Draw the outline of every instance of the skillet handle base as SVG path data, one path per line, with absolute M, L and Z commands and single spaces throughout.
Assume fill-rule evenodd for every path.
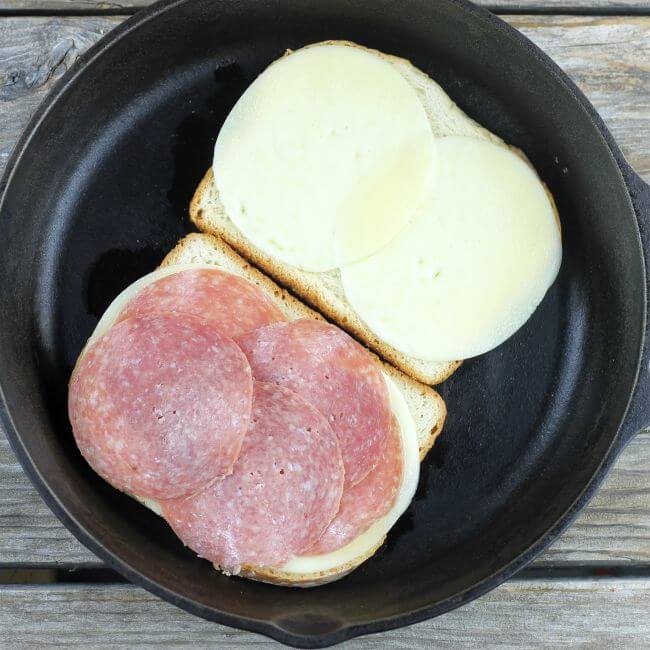
M 621 449 L 640 431 L 650 426 L 650 314 L 647 314 L 644 346 L 637 384 L 624 422 L 621 428 Z M 629 165 L 623 164 L 621 170 L 630 194 L 638 220 L 642 244 L 647 282 L 647 287 L 650 287 L 650 185 L 644 182 Z M 650 309 L 650 297 L 647 304 Z

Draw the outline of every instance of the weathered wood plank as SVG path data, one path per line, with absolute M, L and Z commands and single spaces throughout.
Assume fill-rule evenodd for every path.
M 125 17 L 69 17 L 65 18 L 0 18 L 0 120 L 3 126 L 0 130 L 0 172 L 4 171 L 8 156 L 31 115 L 56 80 L 66 71 L 76 58 L 115 26 L 123 21 Z
M 116 2 L 103 0 L 0 0 L 0 12 L 10 13 L 15 12 L 27 15 L 31 12 L 44 13 L 86 12 L 90 15 L 94 12 L 117 14 L 124 12 L 130 13 L 152 4 L 154 0 L 121 0 Z
M 624 452 L 599 492 L 587 508 L 553 546 L 538 559 L 537 564 L 594 563 L 650 563 L 650 432 L 645 432 L 637 437 Z M 0 563 L 79 563 L 99 564 L 99 560 L 76 540 L 59 522 L 40 498 L 14 458 L 6 440 L 0 440 Z
M 645 432 L 637 437 L 623 453 L 602 487 L 589 505 L 566 532 L 539 558 L 539 563 L 558 563 L 613 562 L 617 563 L 636 562 L 650 563 L 650 432 Z
M 510 16 L 509 21 L 550 54 L 576 81 L 601 113 L 629 160 L 641 174 L 650 180 L 650 47 L 650 18 L 601 18 L 554 16 Z M 0 112 L 4 126 L 0 133 L 0 171 L 4 168 L 9 152 L 32 112 L 45 95 L 53 83 L 84 50 L 125 18 L 116 16 L 97 17 L 0 18 Z
M 518 16 L 509 18 L 508 22 L 521 31 L 547 53 L 568 73 L 598 110 L 628 159 L 640 174 L 650 181 L 650 18 L 610 18 Z
M 474 0 L 476 4 L 497 12 L 514 12 L 521 13 L 527 11 L 551 13 L 556 12 L 588 12 L 592 13 L 603 12 L 644 12 L 650 10 L 650 2 L 646 0 Z M 125 10 L 130 11 L 136 10 L 152 4 L 153 0 L 120 0 L 116 1 L 106 0 L 0 0 L 0 11 L 17 11 L 26 12 L 33 11 L 46 12 L 69 11 L 97 11 L 118 13 Z
M 633 165 L 650 181 L 650 18 L 599 18 L 517 16 L 509 20 L 552 55 L 576 80 L 603 115 Z M 4 167 L 10 150 L 33 110 L 51 86 L 76 57 L 124 18 L 122 17 L 0 18 L 0 122 L 5 126 L 0 131 L 0 172 Z M 543 558 L 543 562 L 650 562 L 650 434 L 646 433 L 633 442 L 623 455 L 603 489 L 583 515 Z M 0 562 L 97 562 L 95 558 L 71 537 L 48 510 L 24 476 L 5 442 L 0 440 Z
M 435 648 L 559 647 L 566 644 L 592 648 L 649 648 L 650 628 L 650 580 L 630 579 L 622 581 L 596 580 L 510 582 L 465 607 L 433 620 L 374 636 L 358 638 L 343 645 L 347 650 L 371 648 Z M 251 649 L 274 647 L 274 642 L 259 635 L 232 629 L 198 619 L 132 586 L 40 586 L 36 587 L 0 587 L 0 629 L 11 630 L 11 638 L 4 636 L 3 647 L 15 649 L 53 646 L 70 648 L 179 647 L 234 649 L 244 647 Z

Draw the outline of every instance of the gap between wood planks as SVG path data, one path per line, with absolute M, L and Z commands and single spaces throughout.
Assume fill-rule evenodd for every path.
M 108 584 L 122 584 L 130 582 L 113 569 L 101 566 L 68 564 L 46 565 L 41 564 L 25 565 L 0 564 L 0 589 L 7 585 Z M 617 564 L 555 565 L 541 565 L 527 567 L 508 580 L 517 582 L 540 581 L 603 580 L 650 579 L 650 564 L 625 565 Z
M 650 17 L 650 2 L 637 6 L 626 4 L 611 3 L 611 6 L 573 4 L 569 3 L 551 4 L 547 3 L 533 4 L 522 3 L 488 4 L 477 2 L 479 6 L 495 14 L 503 16 L 534 15 L 538 16 L 553 15 L 563 16 L 624 17 Z M 117 4 L 77 7 L 67 8 L 57 5 L 53 7 L 40 7 L 34 6 L 16 7 L 8 6 L 3 8 L 0 0 L 0 17 L 70 17 L 99 16 L 131 16 L 148 7 L 148 4 L 122 5 Z

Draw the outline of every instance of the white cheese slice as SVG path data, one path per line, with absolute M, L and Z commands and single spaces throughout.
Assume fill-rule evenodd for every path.
M 274 62 L 248 87 L 227 118 L 216 141 L 213 169 L 219 196 L 230 219 L 253 244 L 279 261 L 309 271 L 325 271 L 367 256 L 393 239 L 413 217 L 435 178 L 436 155 L 435 144 L 423 105 L 414 90 L 390 63 L 367 51 L 343 45 L 319 45 L 302 49 Z
M 527 164 L 507 148 L 474 138 L 450 137 L 438 140 L 440 162 L 437 184 L 419 215 L 388 246 L 364 260 L 341 269 L 342 281 L 347 300 L 374 333 L 401 352 L 423 360 L 440 361 L 469 358 L 495 348 L 518 330 L 533 313 L 557 275 L 562 258 L 561 233 L 553 206 L 538 176 Z

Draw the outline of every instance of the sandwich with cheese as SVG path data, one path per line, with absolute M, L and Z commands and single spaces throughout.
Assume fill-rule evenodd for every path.
M 562 255 L 560 225 L 553 198 L 524 155 L 465 115 L 436 82 L 406 60 L 347 42 L 331 41 L 288 52 L 264 71 L 240 98 L 218 135 L 213 164 L 200 183 L 190 204 L 190 217 L 200 230 L 217 236 L 260 269 L 406 374 L 425 384 L 437 384 L 449 376 L 463 360 L 495 348 L 521 327 L 534 311 L 558 273 Z

